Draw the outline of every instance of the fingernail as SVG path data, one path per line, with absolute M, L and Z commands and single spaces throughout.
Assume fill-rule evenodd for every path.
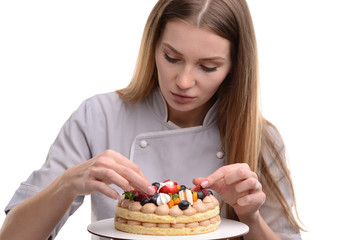
M 147 191 L 148 194 L 150 195 L 154 195 L 155 194 L 155 190 L 152 186 L 148 186 Z
M 204 188 L 205 188 L 209 185 L 209 181 L 203 181 L 203 183 L 202 181 L 200 185 Z

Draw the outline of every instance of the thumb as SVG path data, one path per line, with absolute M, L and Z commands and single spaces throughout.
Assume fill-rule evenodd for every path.
M 203 182 L 207 181 L 208 180 L 204 177 L 196 177 L 198 178 L 194 178 L 193 181 L 192 181 L 195 186 L 199 185 Z
M 194 185 L 200 185 L 204 188 L 208 188 L 214 190 L 215 192 L 219 192 L 223 186 L 224 182 L 225 181 L 219 180 L 221 181 L 211 181 L 211 177 L 197 177 L 199 178 L 194 178 L 193 181 Z

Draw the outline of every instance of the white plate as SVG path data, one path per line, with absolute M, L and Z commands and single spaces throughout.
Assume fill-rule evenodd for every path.
M 244 235 L 249 232 L 249 227 L 242 223 L 237 221 L 226 219 L 222 219 L 218 230 L 210 233 L 195 235 L 173 236 L 166 236 L 144 235 L 132 234 L 119 231 L 114 228 L 114 218 L 110 218 L 99 221 L 93 223 L 88 226 L 88 231 L 93 234 L 101 237 L 105 237 L 115 239 L 124 239 L 133 240 L 137 239 L 148 240 L 162 240 L 171 238 L 173 240 L 185 240 L 183 239 L 192 240 L 215 239 L 225 239 L 232 238 Z

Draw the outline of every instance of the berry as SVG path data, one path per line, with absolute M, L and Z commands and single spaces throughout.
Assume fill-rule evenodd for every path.
M 185 191 L 186 190 L 186 186 L 182 185 L 181 184 L 180 189 L 178 189 L 177 193 L 179 194 L 180 191 Z
M 157 199 L 159 195 L 159 193 L 156 193 L 150 198 L 149 202 L 152 203 L 154 203 L 157 207 Z
M 203 189 L 201 190 L 204 194 L 204 196 L 209 196 L 210 194 L 208 190 L 207 189 Z
M 203 192 L 201 191 L 196 191 L 198 195 L 198 199 L 199 199 L 203 200 L 205 196 Z
M 147 193 L 140 192 L 136 195 L 138 195 L 135 200 L 140 202 L 144 199 L 150 199 L 149 195 L 145 194 Z
M 207 190 L 211 196 L 212 194 L 213 196 L 213 192 L 211 190 Z
M 177 182 L 172 181 L 169 179 L 166 180 L 162 182 L 164 183 L 167 182 L 171 182 L 169 181 L 173 182 L 174 185 L 177 185 Z
M 188 208 L 190 204 L 189 203 L 187 200 L 183 200 L 181 201 L 180 201 L 178 205 L 181 210 L 184 210 Z
M 159 182 L 155 182 L 151 184 L 156 187 L 156 191 L 158 188 L 159 190 L 160 184 Z
M 191 191 L 198 191 L 203 189 L 201 185 L 199 185 L 201 184 L 197 185 L 193 188 L 192 187 Z
M 142 207 L 143 206 L 151 201 L 150 200 L 150 199 L 145 198 L 143 199 L 142 199 L 140 203 L 141 203 Z
M 159 190 L 159 193 L 167 193 L 165 194 L 171 193 L 173 195 L 177 193 L 178 192 L 177 183 L 169 181 L 166 181 L 169 183 L 165 185 L 162 184 L 162 186 Z

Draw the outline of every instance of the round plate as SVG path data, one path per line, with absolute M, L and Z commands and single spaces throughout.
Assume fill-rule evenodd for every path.
M 233 220 L 226 219 L 222 219 L 218 230 L 210 233 L 194 235 L 172 236 L 171 235 L 171 239 L 178 240 L 185 240 L 183 239 L 192 240 L 215 239 L 226 239 L 238 237 L 246 234 L 249 230 L 248 226 L 240 222 Z M 101 237 L 105 237 L 113 239 L 124 239 L 133 240 L 137 239 L 150 240 L 160 240 L 169 239 L 169 236 L 147 235 L 141 235 L 122 232 L 114 228 L 114 218 L 110 218 L 95 222 L 91 224 L 87 227 L 88 231 L 93 234 Z

